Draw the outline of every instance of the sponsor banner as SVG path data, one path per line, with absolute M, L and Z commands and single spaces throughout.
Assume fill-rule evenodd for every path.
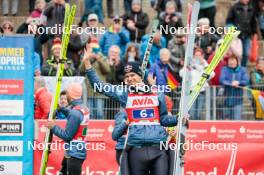
M 206 140 L 210 142 L 216 142 L 214 141 L 221 142 L 262 142 L 263 144 L 264 138 L 264 123 L 262 122 L 250 122 L 244 121 L 236 122 L 232 121 L 210 122 L 202 122 L 196 121 L 198 122 L 190 122 L 190 128 L 192 128 L 187 131 L 187 138 L 192 140 L 195 141 L 202 141 Z
M 11 36 L 4 36 L 0 37 L 0 141 L 0 161 L 7 162 L 8 164 L 4 173 L 0 171 L 0 175 L 33 175 L 33 151 L 25 148 L 25 143 L 29 142 L 33 142 L 34 136 L 34 123 L 33 125 L 34 117 L 34 69 L 33 61 L 34 57 L 34 37 L 31 35 L 13 35 Z M 19 160 L 19 165 L 15 162 Z
M 0 116 L 23 116 L 24 114 L 24 101 L 22 100 L 0 100 Z
M 22 162 L 20 161 L 8 161 L 10 162 L 4 161 L 0 161 L 0 175 L 22 175 Z
M 0 120 L 0 136 L 22 136 L 23 134 L 23 120 Z
M 0 94 L 13 95 L 22 95 L 24 91 L 24 87 L 23 80 L 1 80 L 0 78 Z
M 185 175 L 219 175 L 224 174 L 229 175 L 264 174 L 264 166 L 263 162 L 264 152 L 264 140 L 251 140 L 249 137 L 248 140 L 243 139 L 238 142 L 234 140 L 224 141 L 216 135 L 210 136 L 208 141 L 203 135 L 204 129 L 209 130 L 213 125 L 217 128 L 221 128 L 223 124 L 233 126 L 233 128 L 240 128 L 243 126 L 253 130 L 259 128 L 260 123 L 264 129 L 264 122 L 217 122 L 213 121 L 207 122 L 202 122 L 190 121 L 190 127 L 191 133 L 201 130 L 200 134 L 197 134 L 196 140 L 189 139 L 185 158 Z M 111 133 L 113 129 L 114 123 L 113 121 L 90 121 L 89 125 L 88 142 L 87 158 L 84 163 L 82 175 L 97 175 L 118 174 L 118 167 L 115 158 L 115 143 L 111 138 Z M 61 167 L 61 163 L 64 153 L 63 148 L 58 150 L 52 150 L 48 162 L 47 175 L 56 175 L 59 171 Z M 34 153 L 35 162 L 34 169 L 35 174 L 39 174 L 38 173 L 42 151 L 36 147 L 36 151 Z M 38 121 L 39 128 L 37 130 L 39 138 L 36 138 L 36 145 L 43 142 L 45 131 L 44 132 L 43 121 Z M 63 143 L 58 137 L 54 137 L 52 143 L 61 143 L 60 148 Z M 59 121 L 58 123 L 61 127 L 65 126 L 66 121 Z M 200 135 L 204 140 L 199 139 Z M 255 124 L 257 128 L 253 128 Z
M 7 140 L 3 141 L 0 141 L 0 156 L 23 156 L 23 141 L 14 141 Z

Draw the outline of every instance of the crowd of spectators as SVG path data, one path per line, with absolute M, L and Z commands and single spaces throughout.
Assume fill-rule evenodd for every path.
M 119 84 L 123 82 L 123 67 L 128 62 L 137 62 L 141 64 L 151 35 L 147 29 L 152 23 L 148 12 L 142 7 L 142 0 L 124 0 L 124 14 L 115 14 L 113 0 L 108 0 L 106 13 L 111 22 L 109 26 L 104 26 L 104 20 L 102 0 L 84 0 L 84 13 L 77 25 L 89 31 L 81 34 L 73 32 L 70 38 L 67 54 L 67 61 L 65 65 L 64 76 L 84 76 L 85 70 L 82 64 L 82 56 L 85 48 L 90 50 L 93 67 L 102 80 L 112 84 Z M 226 20 L 226 27 L 234 26 L 242 32 L 233 43 L 228 52 L 210 77 L 210 82 L 205 87 L 220 85 L 224 87 L 225 103 L 225 112 L 222 119 L 241 119 L 243 91 L 241 87 L 250 85 L 257 86 L 259 90 L 264 90 L 264 58 L 259 56 L 254 70 L 248 69 L 251 43 L 252 36 L 258 34 L 260 39 L 264 37 L 264 0 L 237 0 L 229 10 Z M 149 61 L 146 79 L 159 85 L 166 85 L 168 81 L 168 72 L 171 71 L 177 82 L 181 83 L 187 38 L 186 34 L 179 28 L 184 26 L 183 18 L 183 0 L 151 0 L 148 5 L 156 10 L 159 27 L 154 35 L 152 48 L 149 55 Z M 35 47 L 34 62 L 35 76 L 55 76 L 59 61 L 62 33 L 55 34 L 48 32 L 40 35 L 38 28 L 56 27 L 63 24 L 66 0 L 29 0 L 29 10 L 30 14 L 26 20 L 16 29 L 12 22 L 6 20 L 1 23 L 1 34 L 12 35 L 16 33 L 29 33 L 34 35 Z M 216 27 L 215 20 L 216 10 L 216 0 L 199 0 L 201 4 L 198 23 L 199 31 L 195 39 L 195 47 L 191 70 L 192 75 L 191 90 L 197 82 L 200 76 L 211 61 L 217 49 L 223 40 L 223 36 L 217 33 L 213 34 L 209 32 L 209 27 Z M 103 119 L 105 115 L 102 110 L 95 110 L 104 108 L 104 98 L 93 98 L 99 95 L 88 88 L 88 105 L 94 118 Z M 192 119 L 201 119 L 205 96 L 203 88 L 201 93 L 190 111 Z M 19 0 L 3 0 L 2 9 L 4 17 L 9 15 L 9 7 L 11 3 L 11 15 L 16 16 L 19 4 Z M 162 32 L 160 26 L 177 29 L 175 34 Z M 38 81 L 39 86 L 43 86 L 42 82 Z M 89 81 L 85 83 L 89 86 Z

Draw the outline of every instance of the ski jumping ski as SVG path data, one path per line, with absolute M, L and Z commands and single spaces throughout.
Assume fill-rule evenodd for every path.
M 63 30 L 64 32 L 62 36 L 62 48 L 60 54 L 60 62 L 59 62 L 57 71 L 56 76 L 56 85 L 54 93 L 53 91 L 53 96 L 49 115 L 48 120 L 53 120 L 55 116 L 54 115 L 56 108 L 57 110 L 59 96 L 61 87 L 62 80 L 64 69 L 64 65 L 67 59 L 66 56 L 69 40 L 71 29 L 71 28 L 74 18 L 76 10 L 76 5 L 73 5 L 71 8 L 69 4 L 65 4 L 65 12 Z M 45 137 L 45 142 L 44 140 L 45 147 L 42 154 L 41 164 L 40 168 L 39 175 L 44 175 L 46 174 L 46 170 L 49 154 L 49 148 L 48 143 L 52 141 L 52 135 L 51 130 L 47 129 Z
M 188 104 L 186 107 L 187 109 L 185 110 L 189 111 L 189 110 L 198 96 L 203 86 L 208 79 L 213 70 L 214 70 L 220 61 L 228 50 L 232 42 L 240 33 L 241 32 L 237 31 L 235 27 L 231 27 L 226 35 L 225 35 L 223 43 L 220 46 L 216 52 L 211 62 L 205 70 L 203 74 L 198 82 L 194 88 L 194 89 L 190 95 L 189 102 L 188 100 Z M 177 144 L 180 137 L 179 137 L 180 135 L 177 134 Z M 181 119 L 180 117 L 179 122 L 182 122 L 182 118 Z M 181 132 L 180 129 L 178 129 L 179 134 Z M 183 133 L 184 137 L 186 134 L 187 133 Z M 181 159 L 185 158 L 182 155 Z M 178 165 L 180 165 L 179 163 Z M 183 166 L 182 164 L 181 166 Z M 183 160 L 182 161 L 183 163 Z M 183 168 L 182 169 L 183 171 Z
M 194 46 L 195 42 L 195 29 L 197 25 L 199 9 L 200 9 L 200 4 L 199 2 L 195 2 L 193 6 L 189 5 L 188 12 L 188 18 L 187 25 L 189 33 L 188 35 L 186 52 L 185 56 L 184 67 L 184 71 L 182 83 L 181 96 L 179 113 L 179 117 L 178 126 L 176 129 L 178 129 L 176 143 L 177 141 L 176 147 L 177 149 L 174 156 L 174 162 L 175 162 L 173 171 L 173 175 L 179 175 L 183 174 L 184 162 L 183 158 L 184 154 L 184 151 L 182 146 L 185 141 L 185 135 L 187 128 L 187 127 L 183 122 L 183 117 L 187 115 L 188 113 L 187 105 L 190 97 L 191 75 L 190 68 L 192 63 Z
M 158 20 L 154 20 L 153 23 L 153 24 L 150 37 L 149 38 L 145 53 L 143 59 L 141 69 L 143 73 L 142 78 L 144 79 L 146 71 L 147 66 L 149 61 L 149 57 L 153 43 L 154 37 L 155 34 L 158 26 Z

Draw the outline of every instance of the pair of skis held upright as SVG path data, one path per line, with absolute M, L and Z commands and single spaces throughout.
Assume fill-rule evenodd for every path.
M 205 83 L 209 78 L 211 74 L 224 56 L 228 50 L 233 40 L 238 36 L 240 32 L 236 31 L 235 27 L 231 27 L 228 32 L 225 36 L 223 42 L 220 46 L 216 51 L 215 55 L 210 63 L 205 70 L 200 79 L 192 91 L 190 91 L 191 75 L 190 69 L 192 62 L 195 38 L 195 29 L 197 26 L 197 22 L 200 5 L 199 2 L 196 1 L 193 6 L 194 7 L 189 6 L 188 15 L 189 32 L 185 57 L 184 66 L 184 71 L 182 83 L 181 97 L 179 113 L 177 139 L 176 147 L 177 151 L 175 153 L 173 175 L 182 175 L 184 172 L 184 155 L 183 144 L 185 143 L 185 139 L 187 127 L 184 122 L 183 124 L 184 116 L 188 116 L 188 112 L 198 96 L 201 90 Z
M 59 96 L 61 87 L 62 80 L 64 69 L 64 65 L 67 59 L 66 57 L 67 51 L 71 30 L 71 26 L 72 26 L 76 10 L 76 5 L 73 5 L 71 8 L 70 5 L 66 3 L 65 6 L 65 12 L 63 29 L 62 42 L 62 47 L 60 53 L 60 59 L 56 75 L 56 85 L 55 90 L 54 92 L 49 115 L 48 119 L 50 120 L 54 119 L 55 115 L 54 114 L 55 110 L 57 109 Z M 44 144 L 45 142 L 45 147 L 42 154 L 41 163 L 39 174 L 40 175 L 44 175 L 46 174 L 46 170 L 49 154 L 49 148 L 48 143 L 52 141 L 52 134 L 49 129 L 47 129 Z

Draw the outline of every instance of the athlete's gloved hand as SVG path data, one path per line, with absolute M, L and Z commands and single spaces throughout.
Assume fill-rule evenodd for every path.
M 187 115 L 183 117 L 183 124 L 186 125 L 187 129 L 189 126 L 189 121 L 190 115 L 188 113 Z

